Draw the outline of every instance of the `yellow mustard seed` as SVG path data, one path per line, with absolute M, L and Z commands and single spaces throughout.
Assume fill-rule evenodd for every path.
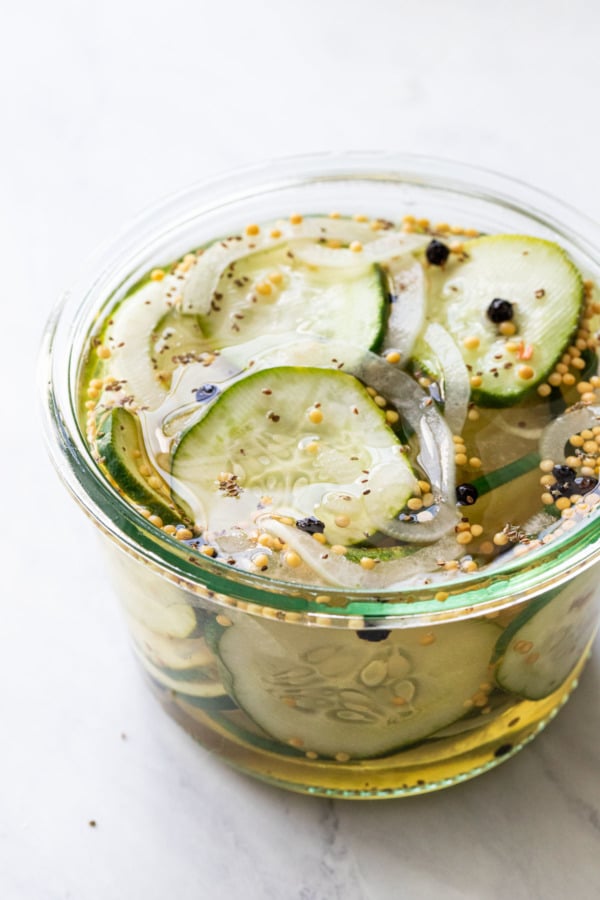
M 480 344 L 480 339 L 475 335 L 471 335 L 464 338 L 463 343 L 464 347 L 469 350 L 473 350 L 478 348 Z
M 424 506 L 430 506 L 433 504 L 434 500 L 433 494 L 431 492 L 427 492 L 422 497 Z
M 363 569 L 367 570 L 371 570 L 375 568 L 377 561 L 370 557 L 362 557 L 360 560 L 360 564 Z
M 480 544 L 479 548 L 479 552 L 483 555 L 491 555 L 494 551 L 494 544 L 490 541 L 485 541 Z
M 550 473 L 554 467 L 554 461 L 549 459 L 543 459 L 539 464 L 540 470 L 545 473 Z
M 289 216 L 290 223 L 294 225 L 298 225 L 302 223 L 303 219 L 302 215 L 298 213 L 294 213 Z
M 339 514 L 341 515 L 336 516 L 334 520 L 336 526 L 342 528 L 348 527 L 350 524 L 350 517 L 344 514 Z
M 503 532 L 497 532 L 493 537 L 493 543 L 497 546 L 504 546 L 508 544 L 509 540 L 508 536 Z
M 544 492 L 541 496 L 541 500 L 543 504 L 547 505 L 551 505 L 554 503 L 554 499 L 552 495 L 548 492 Z
M 387 423 L 391 425 L 395 424 L 399 421 L 400 417 L 398 413 L 394 410 L 386 410 L 385 416 Z
M 334 219 L 339 219 L 341 215 L 339 211 L 333 211 L 329 213 L 329 218 Z
M 327 543 L 327 540 L 324 534 L 320 532 L 317 532 L 312 535 L 313 540 L 323 545 Z
M 416 220 L 415 216 L 414 216 L 410 214 L 407 214 L 402 217 L 402 223 L 412 225 L 416 224 L 417 220 Z
M 596 402 L 597 398 L 595 392 L 587 392 L 581 395 L 581 401 L 585 403 L 592 404 Z
M 523 365 L 518 367 L 518 376 L 523 380 L 529 380 L 534 377 L 535 372 L 531 366 Z
M 387 352 L 385 357 L 387 362 L 391 364 L 397 364 L 401 359 L 401 354 L 397 351 L 392 350 Z
M 97 399 L 99 396 L 99 391 L 95 388 L 89 387 L 86 392 L 88 397 L 91 399 Z
M 482 383 L 482 379 L 480 375 L 470 376 L 470 383 L 471 387 L 476 388 L 480 387 Z
M 165 275 L 164 271 L 160 268 L 156 268 L 151 271 L 150 276 L 151 280 L 156 282 L 164 280 Z
M 273 289 L 271 283 L 268 281 L 257 282 L 256 287 L 256 292 L 263 296 L 267 296 L 272 294 Z
M 159 528 L 163 528 L 163 521 L 161 517 L 153 514 L 148 517 L 148 521 L 152 524 Z
M 598 443 L 593 440 L 586 440 L 583 445 L 583 449 L 585 453 L 590 454 L 597 454 L 599 449 Z
M 363 214 L 354 214 L 352 217 L 353 220 L 357 222 L 364 223 L 368 221 L 368 216 L 367 216 Z
M 176 530 L 175 536 L 177 540 L 183 541 L 184 540 L 191 540 L 194 536 L 192 530 L 185 528 L 181 528 Z
M 326 246 L 331 249 L 340 249 L 342 246 L 342 242 L 338 239 L 330 239 L 326 241 Z
M 106 345 L 100 344 L 96 349 L 96 353 L 99 358 L 103 360 L 107 360 L 112 356 L 111 351 Z
M 585 360 L 584 360 L 580 358 L 574 358 L 571 363 L 571 366 L 576 369 L 581 370 L 585 369 L 586 365 Z
M 246 235 L 251 236 L 255 236 L 260 233 L 260 229 L 259 225 L 255 223 L 252 223 L 246 226 L 245 231 Z
M 427 493 L 431 491 L 431 486 L 429 482 L 424 480 L 419 480 L 418 483 L 419 488 L 423 493 Z
M 435 594 L 434 599 L 439 602 L 443 602 L 447 600 L 449 596 L 449 593 L 444 591 L 439 591 Z
M 461 532 L 456 535 L 456 540 L 458 544 L 464 545 L 469 544 L 473 539 L 473 535 L 470 530 L 466 530 Z
M 476 421 L 480 418 L 480 414 L 478 410 L 474 408 L 473 408 L 468 411 L 467 415 L 467 419 L 470 421 Z
M 85 402 L 85 408 L 88 410 L 94 410 L 96 406 L 96 404 L 93 400 L 89 400 Z M 92 421 L 96 418 L 93 415 L 90 420 Z
M 316 455 L 319 451 L 319 443 L 316 441 L 311 441 L 304 448 L 306 452 L 312 455 Z
M 566 497 L 559 497 L 555 502 L 556 508 L 560 510 L 564 510 L 571 506 L 571 502 L 570 498 Z
M 542 383 L 544 384 L 539 385 L 537 389 L 538 394 L 543 397 L 548 397 L 551 393 L 552 389 L 550 385 L 546 383 Z
M 423 500 L 419 497 L 411 497 L 407 502 L 407 507 L 412 510 L 415 511 L 422 509 L 423 505 Z
M 482 462 L 480 458 L 475 456 L 470 458 L 469 459 L 469 466 L 472 468 L 477 469 L 481 468 L 482 464 Z
M 209 545 L 203 545 L 200 549 L 201 553 L 210 557 L 216 556 L 216 549 Z
M 296 568 L 301 565 L 302 561 L 299 555 L 295 551 L 289 550 L 285 552 L 283 557 L 283 561 L 286 566 L 290 568 Z
M 440 222 L 435 224 L 434 229 L 437 233 L 443 234 L 449 232 L 450 228 L 449 223 L 445 222 Z
M 349 246 L 349 249 L 353 252 L 358 253 L 362 251 L 363 250 L 363 246 L 361 242 L 357 241 L 352 241 Z
M 563 384 L 567 385 L 568 386 L 572 386 L 576 383 L 576 379 L 574 375 L 572 373 L 568 372 L 563 375 Z
M 478 570 L 478 566 L 475 560 L 467 560 L 462 567 L 465 572 L 473 572 Z
M 341 762 L 346 762 L 350 760 L 350 754 L 343 752 L 338 752 L 335 756 L 336 761 Z
M 104 379 L 95 378 L 91 379 L 89 384 L 91 388 L 98 390 L 102 389 L 104 385 Z
M 512 336 L 516 333 L 516 327 L 514 323 L 510 321 L 505 321 L 500 324 L 498 329 L 501 335 L 509 337 Z
M 323 414 L 320 408 L 313 408 L 309 411 L 308 416 L 309 420 L 314 424 L 320 424 L 323 420 Z
M 428 646 L 436 642 L 436 636 L 432 632 L 428 632 L 419 638 L 419 644 L 422 646 Z
M 578 434 L 574 434 L 569 438 L 569 442 L 572 446 L 577 448 L 582 447 L 584 443 L 584 439 L 582 435 Z
M 557 364 L 556 363 L 555 370 L 556 371 L 564 375 L 568 370 L 568 366 L 564 364 L 562 362 Z
M 172 535 L 176 533 L 176 528 L 172 524 L 168 524 L 168 525 L 163 526 L 162 530 L 167 534 Z
M 311 759 L 309 760 L 314 760 L 318 759 L 318 753 L 310 750 L 305 753 L 306 758 Z
M 283 274 L 278 271 L 272 271 L 267 276 L 269 280 L 272 284 L 279 285 L 283 282 Z
M 483 528 L 480 524 L 476 523 L 472 525 L 471 526 L 471 534 L 475 537 L 480 537 L 483 532 Z
M 577 386 L 577 391 L 582 394 L 589 391 L 593 390 L 593 386 L 590 382 L 584 381 L 580 381 Z
M 466 454 L 462 453 L 457 453 L 455 456 L 455 461 L 456 465 L 461 466 L 463 466 L 467 464 L 467 458 Z
M 269 562 L 269 558 L 265 553 L 260 553 L 252 557 L 252 563 L 257 569 L 262 570 L 268 567 Z
M 387 402 L 385 398 L 380 395 L 377 394 L 373 399 L 376 405 L 380 407 L 380 408 L 384 408 L 387 404 Z
M 270 534 L 264 533 L 257 538 L 257 543 L 262 546 L 272 549 L 273 539 Z

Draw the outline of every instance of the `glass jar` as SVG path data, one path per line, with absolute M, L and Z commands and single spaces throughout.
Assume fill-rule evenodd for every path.
M 540 236 L 560 243 L 589 278 L 600 279 L 599 227 L 560 202 L 496 174 L 438 160 L 388 154 L 324 154 L 278 161 L 229 174 L 191 188 L 150 209 L 99 253 L 53 313 L 46 335 L 42 372 L 48 442 L 55 466 L 70 492 L 99 529 L 111 574 L 142 670 L 166 711 L 200 742 L 237 768 L 276 785 L 316 795 L 352 798 L 386 798 L 430 791 L 470 778 L 511 757 L 546 725 L 574 689 L 594 638 L 600 609 L 596 588 L 600 542 L 600 519 L 596 516 L 498 569 L 458 575 L 444 584 L 369 593 L 279 582 L 196 554 L 154 527 L 108 483 L 95 463 L 77 418 L 77 398 L 82 361 L 94 328 L 145 273 L 251 221 L 259 222 L 294 212 L 310 214 L 331 209 L 396 220 L 404 214 L 467 225 L 483 232 L 510 232 Z

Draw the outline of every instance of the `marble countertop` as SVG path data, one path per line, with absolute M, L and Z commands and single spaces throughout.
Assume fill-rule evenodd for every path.
M 5 900 L 232 900 L 388 900 L 592 899 L 600 896 L 600 663 L 593 657 L 576 693 L 548 730 L 518 756 L 480 778 L 437 794 L 384 803 L 335 802 L 289 794 L 253 781 L 220 764 L 163 715 L 136 672 L 120 616 L 102 569 L 95 535 L 53 473 L 41 443 L 33 376 L 40 335 L 54 300 L 76 275 L 85 256 L 126 220 L 158 197 L 222 168 L 287 153 L 323 149 L 394 148 L 461 159 L 504 171 L 564 198 L 599 220 L 598 127 L 592 102 L 600 71 L 597 43 L 600 9 L 584 1 L 506 2 L 491 8 L 474 0 L 390 5 L 387 0 L 252 4 L 173 1 L 168 7 L 150 0 L 108 0 L 101 4 L 33 0 L 6 11 L 0 85 L 4 137 L 0 149 L 1 242 L 4 295 L 2 474 L 2 624 L 0 628 L 0 896 Z

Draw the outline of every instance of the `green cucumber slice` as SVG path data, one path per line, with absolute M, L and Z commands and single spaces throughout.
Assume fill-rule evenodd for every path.
M 394 517 L 415 490 L 416 480 L 397 437 L 387 423 L 384 414 L 355 377 L 336 370 L 294 367 L 282 367 L 256 372 L 225 390 L 202 419 L 185 431 L 175 449 L 171 473 L 196 498 L 203 526 L 215 531 L 251 522 L 254 514 L 264 508 L 300 518 L 314 514 L 325 523 L 325 537 L 332 543 L 352 543 L 375 531 L 370 512 L 376 505 L 383 517 Z M 218 473 L 228 473 L 236 477 L 232 489 L 223 489 Z M 348 521 L 342 526 L 339 518 L 342 507 Z M 369 488 L 372 477 L 380 487 Z
M 511 623 L 498 641 L 495 656 L 500 657 L 496 672 L 496 680 L 503 689 L 520 697 L 531 700 L 541 699 L 551 694 L 561 686 L 575 667 L 597 628 L 599 613 L 599 599 L 595 584 L 590 585 L 589 578 L 586 586 L 576 582 L 534 602 Z
M 442 324 L 454 337 L 472 377 L 481 378 L 480 384 L 473 388 L 472 399 L 481 406 L 502 406 L 515 404 L 531 389 L 546 378 L 576 329 L 584 297 L 581 274 L 562 248 L 548 240 L 518 235 L 492 235 L 464 243 L 464 256 L 447 264 L 444 271 L 434 266 L 427 272 L 434 301 L 429 310 L 430 318 Z M 504 336 L 488 316 L 487 311 L 492 301 L 497 298 L 509 301 L 513 305 L 515 335 Z M 478 338 L 479 345 L 470 350 L 465 347 L 464 340 L 471 337 Z M 523 342 L 520 354 L 507 350 L 507 345 Z
M 155 571 L 148 569 L 120 553 L 113 553 L 110 558 L 111 566 L 110 571 L 117 594 L 122 603 L 126 613 L 133 621 L 133 627 L 139 623 L 154 634 L 172 638 L 187 638 L 197 631 L 198 623 L 194 607 L 185 602 L 186 596 L 183 590 L 165 579 L 161 578 Z
M 156 681 L 162 687 L 187 697 L 206 698 L 220 698 L 227 695 L 218 675 L 216 667 L 200 667 L 193 670 L 186 670 L 185 674 L 177 670 L 170 670 L 156 666 L 134 645 L 135 654 L 152 679 Z
M 226 271 L 220 280 L 209 311 L 197 317 L 207 341 L 207 349 L 218 349 L 249 341 L 263 335 L 297 331 L 299 335 L 311 334 L 348 342 L 366 349 L 378 349 L 383 338 L 388 313 L 387 284 L 380 267 L 360 260 L 352 266 L 344 269 L 319 268 L 302 264 L 287 244 L 277 249 L 253 254 L 238 261 L 234 269 Z M 268 277 L 274 273 L 282 280 L 274 284 Z
M 159 516 L 164 524 L 183 523 L 186 517 L 182 510 L 177 507 L 170 495 L 169 488 L 154 467 L 146 451 L 138 418 L 122 407 L 116 407 L 100 417 L 96 441 L 96 448 L 102 465 L 118 488 L 122 492 L 133 501 L 147 508 L 151 514 Z
M 233 696 L 251 719 L 274 738 L 332 758 L 341 753 L 357 759 L 382 755 L 420 741 L 467 714 L 466 703 L 488 678 L 488 665 L 499 630 L 492 623 L 471 621 L 436 627 L 434 631 L 422 628 L 393 631 L 386 639 L 375 643 L 358 639 L 355 633 L 340 630 L 326 633 L 246 616 L 235 621 L 222 636 L 218 648 L 221 667 L 229 675 Z

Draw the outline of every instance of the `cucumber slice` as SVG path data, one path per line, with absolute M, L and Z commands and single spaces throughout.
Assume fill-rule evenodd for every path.
M 215 657 L 203 637 L 176 638 L 153 632 L 136 620 L 131 619 L 131 629 L 134 639 L 146 657 L 158 667 L 181 673 L 185 678 L 187 672 L 214 665 Z
M 119 490 L 125 494 L 133 501 L 147 508 L 151 514 L 160 516 L 164 524 L 182 523 L 186 517 L 182 510 L 178 508 L 171 498 L 169 489 L 152 464 L 145 448 L 138 418 L 122 407 L 116 407 L 109 411 L 100 421 L 97 434 L 96 447 L 102 464 Z
M 351 543 L 375 531 L 370 510 L 376 507 L 381 515 L 389 519 L 398 513 L 415 489 L 416 481 L 399 440 L 386 422 L 385 416 L 357 379 L 338 370 L 282 367 L 257 372 L 227 388 L 202 419 L 184 433 L 174 451 L 172 474 L 197 499 L 204 526 L 216 531 L 251 522 L 254 514 L 264 508 L 300 518 L 314 514 L 325 523 L 325 536 L 332 543 Z M 234 477 L 224 488 L 218 473 L 228 473 Z M 346 511 L 345 525 L 340 524 L 340 507 Z M 374 477 L 379 487 L 368 487 Z
M 218 648 L 221 665 L 231 680 L 233 695 L 247 715 L 272 737 L 333 758 L 341 752 L 355 759 L 379 756 L 420 741 L 467 714 L 466 703 L 488 677 L 488 665 L 499 630 L 491 623 L 471 621 L 437 627 L 433 633 L 424 628 L 395 630 L 384 640 L 373 642 L 359 640 L 354 633 L 341 630 L 322 635 L 318 629 L 296 628 L 247 616 L 235 621 L 221 637 Z
M 500 658 L 496 672 L 496 680 L 503 689 L 525 699 L 536 700 L 546 697 L 559 688 L 569 676 L 593 636 L 598 624 L 599 612 L 599 599 L 595 584 L 591 585 L 588 579 L 587 586 L 576 583 L 535 601 L 512 622 L 498 641 L 495 655 Z
M 173 638 L 188 638 L 197 630 L 198 624 L 194 607 L 185 602 L 186 595 L 183 590 L 159 576 L 153 571 L 133 561 L 124 554 L 111 554 L 111 575 L 114 581 L 116 590 L 126 612 L 134 621 L 134 625 L 140 623 L 155 634 Z
M 204 667 L 188 670 L 184 673 L 178 670 L 172 670 L 161 668 L 155 665 L 142 653 L 134 646 L 135 654 L 150 676 L 162 687 L 187 697 L 204 698 L 216 698 L 227 697 L 227 694 L 221 683 L 216 667 Z
M 546 378 L 576 329 L 584 298 L 581 274 L 562 248 L 552 242 L 532 237 L 513 235 L 494 235 L 469 241 L 464 244 L 464 256 L 446 266 L 443 273 L 437 266 L 430 269 L 428 275 L 435 302 L 431 305 L 430 316 L 444 326 L 455 339 L 472 377 L 480 379 L 472 394 L 474 401 L 483 406 L 502 406 L 515 404 L 531 389 Z M 499 323 L 492 322 L 487 311 L 495 298 L 511 303 L 515 335 L 503 336 Z M 467 338 L 474 338 L 480 343 L 468 350 L 464 343 Z M 510 351 L 510 344 L 520 346 L 516 353 Z
M 300 263 L 287 244 L 280 248 L 251 255 L 238 261 L 234 270 L 229 270 L 221 277 L 210 310 L 198 316 L 200 326 L 213 350 L 249 341 L 263 335 L 297 331 L 299 335 L 309 334 L 346 341 L 366 349 L 378 349 L 383 337 L 388 312 L 387 283 L 379 266 L 357 259 L 352 253 L 354 265 L 345 269 L 317 268 Z M 273 273 L 278 280 L 272 282 Z

